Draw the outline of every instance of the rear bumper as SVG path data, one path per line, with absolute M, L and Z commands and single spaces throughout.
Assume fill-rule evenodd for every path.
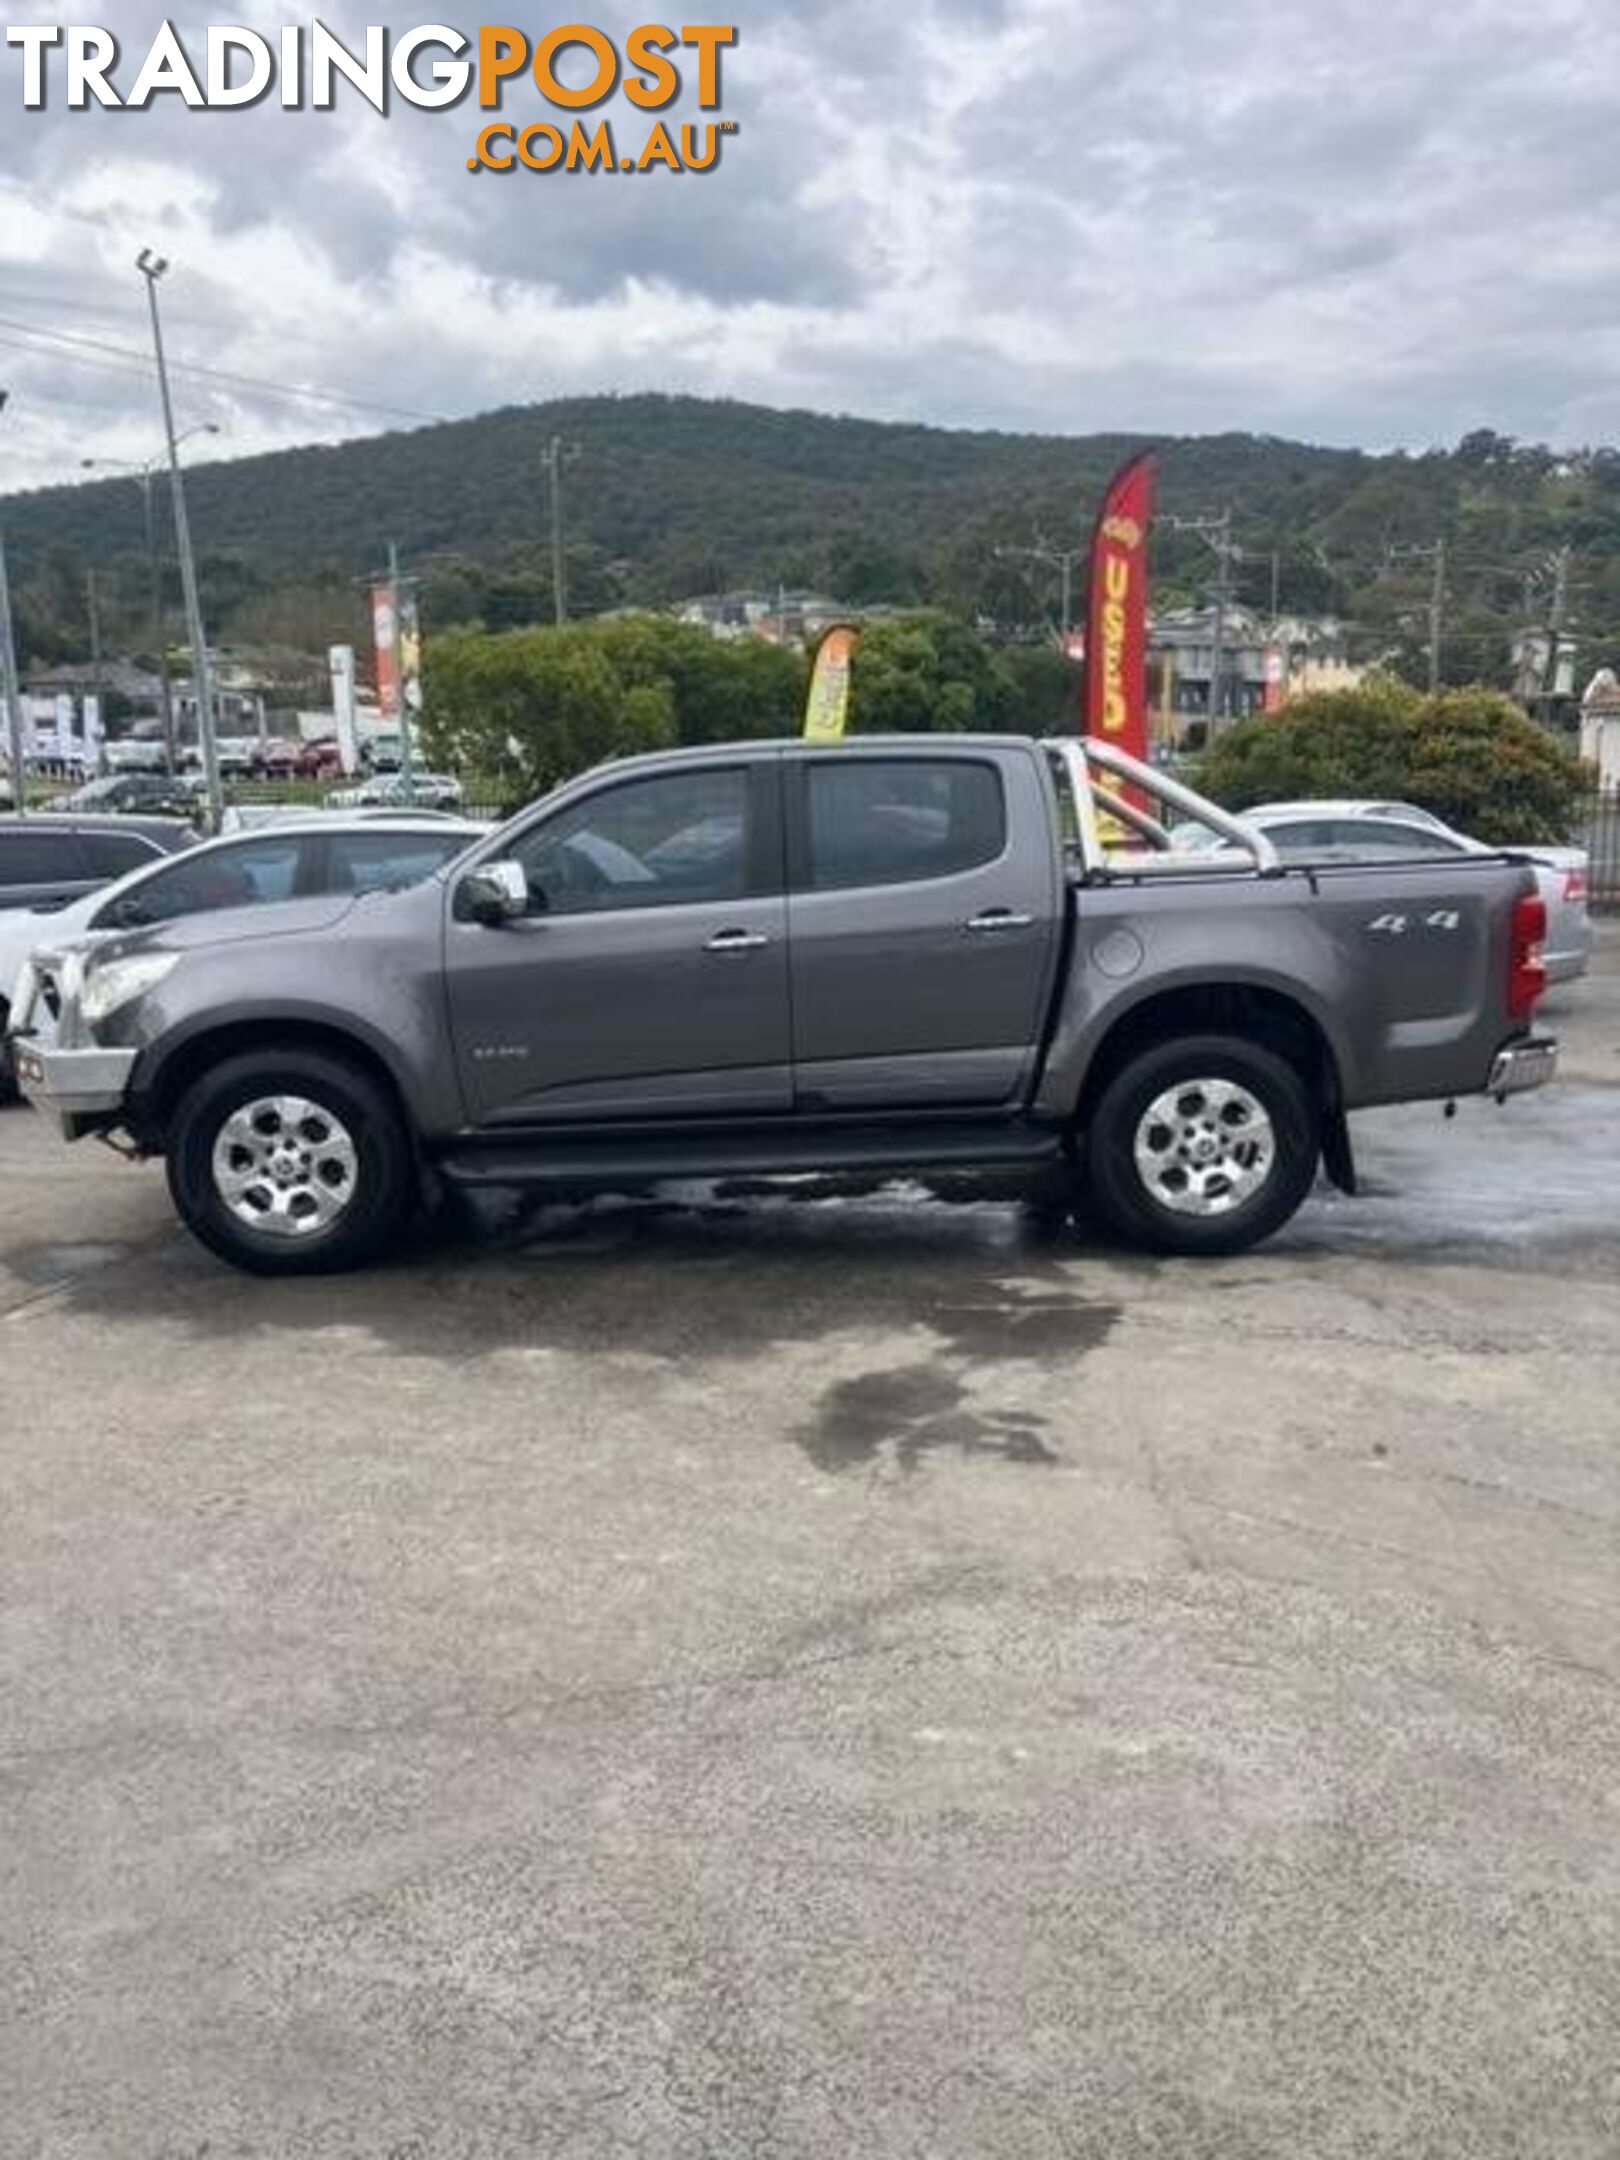
M 1508 1046 L 1498 1052 L 1492 1063 L 1486 1091 L 1500 1102 L 1509 1095 L 1534 1089 L 1546 1084 L 1555 1077 L 1558 1054 L 1558 1041 L 1551 1036 L 1531 1038 Z

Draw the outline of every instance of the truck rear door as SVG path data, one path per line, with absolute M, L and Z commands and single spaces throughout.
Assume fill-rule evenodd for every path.
M 795 1107 L 810 1112 L 1012 1105 L 1019 1100 L 1034 1066 L 1050 994 L 1064 903 L 1053 809 L 1043 770 L 1027 750 L 944 741 L 877 748 L 800 749 L 785 760 L 789 849 L 789 938 Z

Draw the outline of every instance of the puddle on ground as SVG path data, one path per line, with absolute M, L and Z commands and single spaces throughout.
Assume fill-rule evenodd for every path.
M 1041 1436 L 1046 1421 L 1030 1412 L 979 1412 L 965 1409 L 966 1389 L 962 1382 L 936 1363 L 920 1363 L 866 1373 L 834 1384 L 824 1392 L 812 1419 L 794 1437 L 817 1468 L 832 1474 L 876 1465 L 887 1450 L 903 1475 L 915 1472 L 926 1455 L 942 1451 L 985 1456 L 1026 1465 L 1055 1465 L 1060 1458 Z

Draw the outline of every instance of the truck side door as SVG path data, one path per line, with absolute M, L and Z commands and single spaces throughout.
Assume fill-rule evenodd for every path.
M 496 928 L 458 918 L 452 887 L 446 931 L 446 973 L 452 1030 L 463 1093 L 473 1122 L 501 1127 L 785 1111 L 791 1107 L 786 911 L 782 879 L 779 756 L 775 752 L 602 780 L 529 824 L 501 852 L 522 866 L 530 889 L 530 913 Z
M 793 1047 L 796 1107 L 809 1111 L 1013 1105 L 1028 1084 L 1045 1020 L 1062 920 L 1063 892 L 1053 813 L 1040 768 L 1027 752 L 941 742 L 872 750 L 808 750 L 787 758 Z

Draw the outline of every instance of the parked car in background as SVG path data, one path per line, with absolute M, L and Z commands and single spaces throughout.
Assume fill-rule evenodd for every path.
M 19 945 L 18 965 L 29 946 L 86 895 L 95 895 L 128 872 L 162 865 L 168 856 L 196 841 L 193 829 L 177 822 L 133 817 L 34 814 L 24 817 L 0 815 L 0 952 L 9 944 Z M 9 1016 L 9 990 L 18 968 L 0 961 L 0 1092 L 9 1091 L 9 1059 L 4 1048 L 4 1032 Z
M 390 773 L 399 770 L 403 761 L 403 740 L 399 730 L 378 730 L 361 738 L 359 745 L 361 760 L 368 770 L 374 773 Z
M 116 774 L 162 774 L 166 771 L 167 757 L 165 745 L 161 737 L 128 737 L 106 742 L 102 749 L 102 760 L 108 772 Z
M 336 791 L 328 799 L 332 808 L 347 809 L 371 806 L 427 808 L 455 813 L 463 807 L 464 791 L 461 782 L 454 775 L 416 770 L 408 783 L 399 772 L 378 774 L 357 786 Z
M 1261 829 L 1285 861 L 1368 863 L 1510 853 L 1531 863 L 1548 919 L 1543 958 L 1549 983 L 1572 980 L 1588 971 L 1593 938 L 1588 906 L 1589 858 L 1584 848 L 1540 844 L 1503 850 L 1457 832 L 1431 813 L 1407 803 L 1356 799 L 1306 800 L 1259 804 L 1241 812 L 1243 819 Z M 1216 852 L 1229 844 L 1206 826 L 1188 822 L 1177 826 L 1172 836 L 1178 851 Z
M 269 737 L 254 748 L 253 765 L 255 776 L 263 778 L 290 778 L 298 773 L 302 747 L 297 741 L 283 737 Z
M 306 811 L 287 822 L 194 845 L 178 861 L 154 855 L 112 882 L 47 911 L 15 906 L 0 915 L 0 1090 L 10 1091 L 10 1066 L 3 1042 L 14 988 L 33 948 L 42 939 L 94 939 L 106 933 L 169 923 L 184 916 L 329 894 L 351 895 L 404 888 L 433 872 L 484 834 L 484 826 L 406 815 L 390 819 L 344 820 Z M 5 834 L 0 830 L 0 867 L 4 861 Z
M 295 765 L 296 776 L 301 778 L 322 780 L 339 776 L 343 770 L 339 746 L 334 738 L 322 737 L 300 745 Z
M 254 774 L 261 747 L 257 736 L 230 737 L 221 735 L 216 738 L 215 748 L 217 767 L 222 778 L 251 778 Z M 200 753 L 194 761 L 200 769 Z
M 51 808 L 59 811 L 108 813 L 133 812 L 151 816 L 188 818 L 193 812 L 196 798 L 182 778 L 139 770 L 126 770 L 88 781 L 80 787 L 53 800 Z

